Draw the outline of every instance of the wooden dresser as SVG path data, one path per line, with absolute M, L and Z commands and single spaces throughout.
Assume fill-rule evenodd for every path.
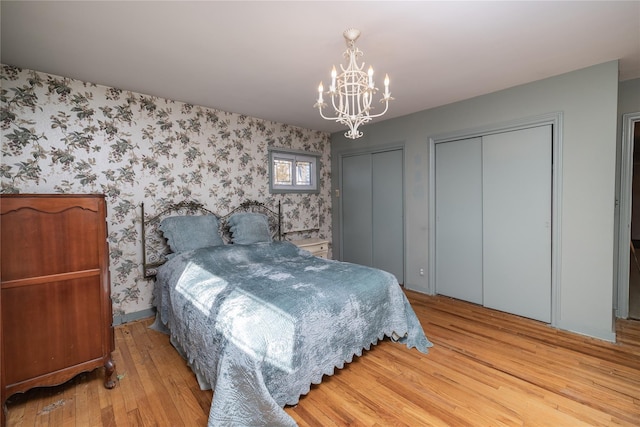
M 108 265 L 108 252 L 105 198 L 101 195 L 25 195 L 0 195 L 0 258 L 1 268 L 0 317 L 1 321 L 0 334 L 1 403 L 4 409 L 6 399 L 13 394 L 37 387 L 61 384 L 84 371 L 89 371 L 101 366 L 105 367 L 104 386 L 110 389 L 116 385 L 113 376 L 115 367 L 110 354 L 115 349 L 113 332 Z

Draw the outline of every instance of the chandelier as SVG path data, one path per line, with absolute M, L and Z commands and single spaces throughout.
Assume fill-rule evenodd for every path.
M 358 67 L 357 58 L 364 53 L 355 47 L 355 42 L 360 35 L 360 31 L 356 29 L 347 29 L 343 34 L 347 44 L 347 50 L 343 53 L 348 60 L 347 69 L 340 65 L 342 72 L 338 75 L 334 65 L 331 74 L 331 84 L 326 94 L 330 95 L 332 105 L 335 110 L 335 117 L 324 116 L 323 109 L 327 104 L 323 100 L 324 87 L 321 81 L 318 90 L 318 99 L 314 107 L 318 109 L 322 118 L 346 125 L 349 129 L 345 134 L 346 138 L 355 139 L 361 137 L 363 133 L 357 130 L 359 126 L 385 114 L 388 109 L 389 101 L 394 99 L 390 96 L 389 87 L 389 78 L 386 74 L 384 81 L 384 92 L 380 101 L 384 106 L 384 111 L 377 114 L 371 114 L 373 97 L 378 91 L 374 84 L 373 77 L 373 67 L 369 67 L 368 72 L 363 72 L 364 62 Z

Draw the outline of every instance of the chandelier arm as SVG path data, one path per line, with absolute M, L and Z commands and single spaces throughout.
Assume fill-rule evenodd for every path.
M 369 116 L 371 119 L 379 117 L 383 115 L 387 112 L 389 104 L 388 99 L 385 103 L 385 110 L 380 113 L 373 115 L 369 115 Z
M 323 114 L 322 107 L 319 107 L 319 111 L 322 118 L 328 120 L 336 121 L 340 119 L 340 118 L 336 116 L 337 117 L 328 117 Z

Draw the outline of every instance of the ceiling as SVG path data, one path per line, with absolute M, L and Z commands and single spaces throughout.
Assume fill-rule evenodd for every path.
M 640 77 L 640 1 L 534 1 L 530 2 L 446 1 L 284 1 L 82 1 L 1 1 L 1 63 L 132 91 L 317 130 L 332 132 L 342 130 L 342 126 L 322 119 L 313 107 L 321 79 L 327 88 L 331 66 L 341 64 L 346 46 L 342 34 L 346 28 L 358 28 L 362 33 L 356 45 L 364 52 L 363 62 L 374 67 L 379 88 L 385 73 L 390 75 L 393 100 L 388 113 L 378 120 L 393 118 L 619 58 L 620 81 Z

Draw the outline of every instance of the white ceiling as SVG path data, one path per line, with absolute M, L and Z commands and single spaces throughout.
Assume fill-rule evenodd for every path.
M 356 45 L 364 52 L 363 62 L 374 67 L 379 88 L 385 73 L 389 73 L 394 101 L 388 114 L 377 120 L 389 119 L 619 58 L 620 81 L 640 77 L 640 1 L 534 1 L 530 2 L 396 1 L 194 1 L 78 1 L 1 1 L 1 63 L 280 122 L 325 131 L 343 130 L 340 125 L 321 119 L 313 108 L 320 79 L 327 85 L 331 66 L 343 62 L 342 54 L 346 47 L 342 34 L 346 28 L 359 28 L 362 34 Z

